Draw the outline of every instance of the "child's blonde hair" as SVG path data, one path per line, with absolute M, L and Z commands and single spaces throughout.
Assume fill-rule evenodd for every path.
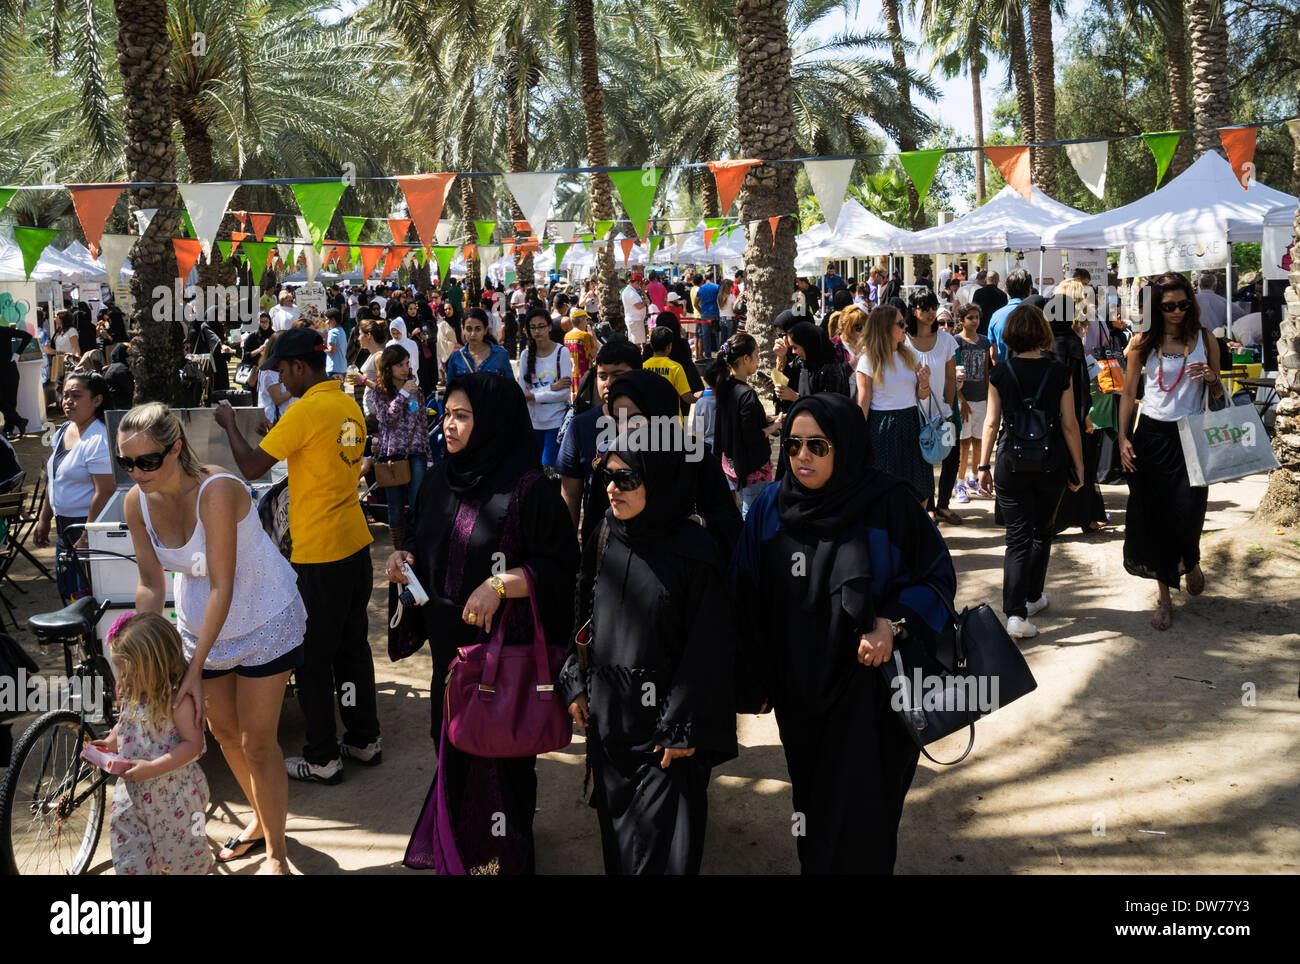
M 138 613 L 121 622 L 109 638 L 110 653 L 118 672 L 118 694 L 123 703 L 138 703 L 155 719 L 170 716 L 173 696 L 188 668 L 179 633 L 167 619 L 157 613 Z

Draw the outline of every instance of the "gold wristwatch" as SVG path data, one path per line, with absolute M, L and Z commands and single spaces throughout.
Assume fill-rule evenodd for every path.
M 489 580 L 489 584 L 501 600 L 506 598 L 506 590 L 503 582 L 499 575 L 493 574 Z

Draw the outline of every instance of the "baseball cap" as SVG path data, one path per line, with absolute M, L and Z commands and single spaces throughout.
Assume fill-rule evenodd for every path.
M 591 317 L 585 309 L 580 308 L 571 309 L 569 316 L 570 319 L 587 318 Z
M 264 370 L 272 369 L 281 361 L 306 359 L 316 352 L 324 353 L 326 349 L 324 342 L 319 333 L 309 328 L 292 328 L 279 332 L 273 351 L 260 367 Z
M 675 292 L 669 292 L 666 296 L 666 301 L 676 303 L 682 300 L 680 295 L 674 291 Z
M 631 281 L 635 282 L 639 282 L 644 280 L 642 275 L 639 273 L 634 273 L 631 277 Z

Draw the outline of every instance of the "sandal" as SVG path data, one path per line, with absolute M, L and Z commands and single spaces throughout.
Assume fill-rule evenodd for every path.
M 962 525 L 964 522 L 963 518 L 954 511 L 950 509 L 938 509 L 935 514 L 946 523 L 953 525 Z
M 1190 596 L 1198 596 L 1204 591 L 1206 582 L 1204 574 L 1199 565 L 1186 575 L 1186 589 Z
M 220 853 L 216 856 L 216 861 L 224 863 L 244 858 L 265 849 L 266 841 L 265 836 L 249 840 L 231 836 L 222 845 L 222 851 L 230 851 L 231 855 L 223 858 Z M 245 848 L 237 853 L 235 851 L 241 848 Z

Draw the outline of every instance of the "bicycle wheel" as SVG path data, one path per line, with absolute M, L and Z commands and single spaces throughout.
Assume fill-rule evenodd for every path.
M 106 775 L 79 758 L 80 750 L 91 734 L 74 711 L 57 709 L 38 718 L 20 737 L 0 788 L 0 832 L 9 845 L 10 874 L 39 875 L 81 875 L 90 866 L 101 833 L 106 803 Z

